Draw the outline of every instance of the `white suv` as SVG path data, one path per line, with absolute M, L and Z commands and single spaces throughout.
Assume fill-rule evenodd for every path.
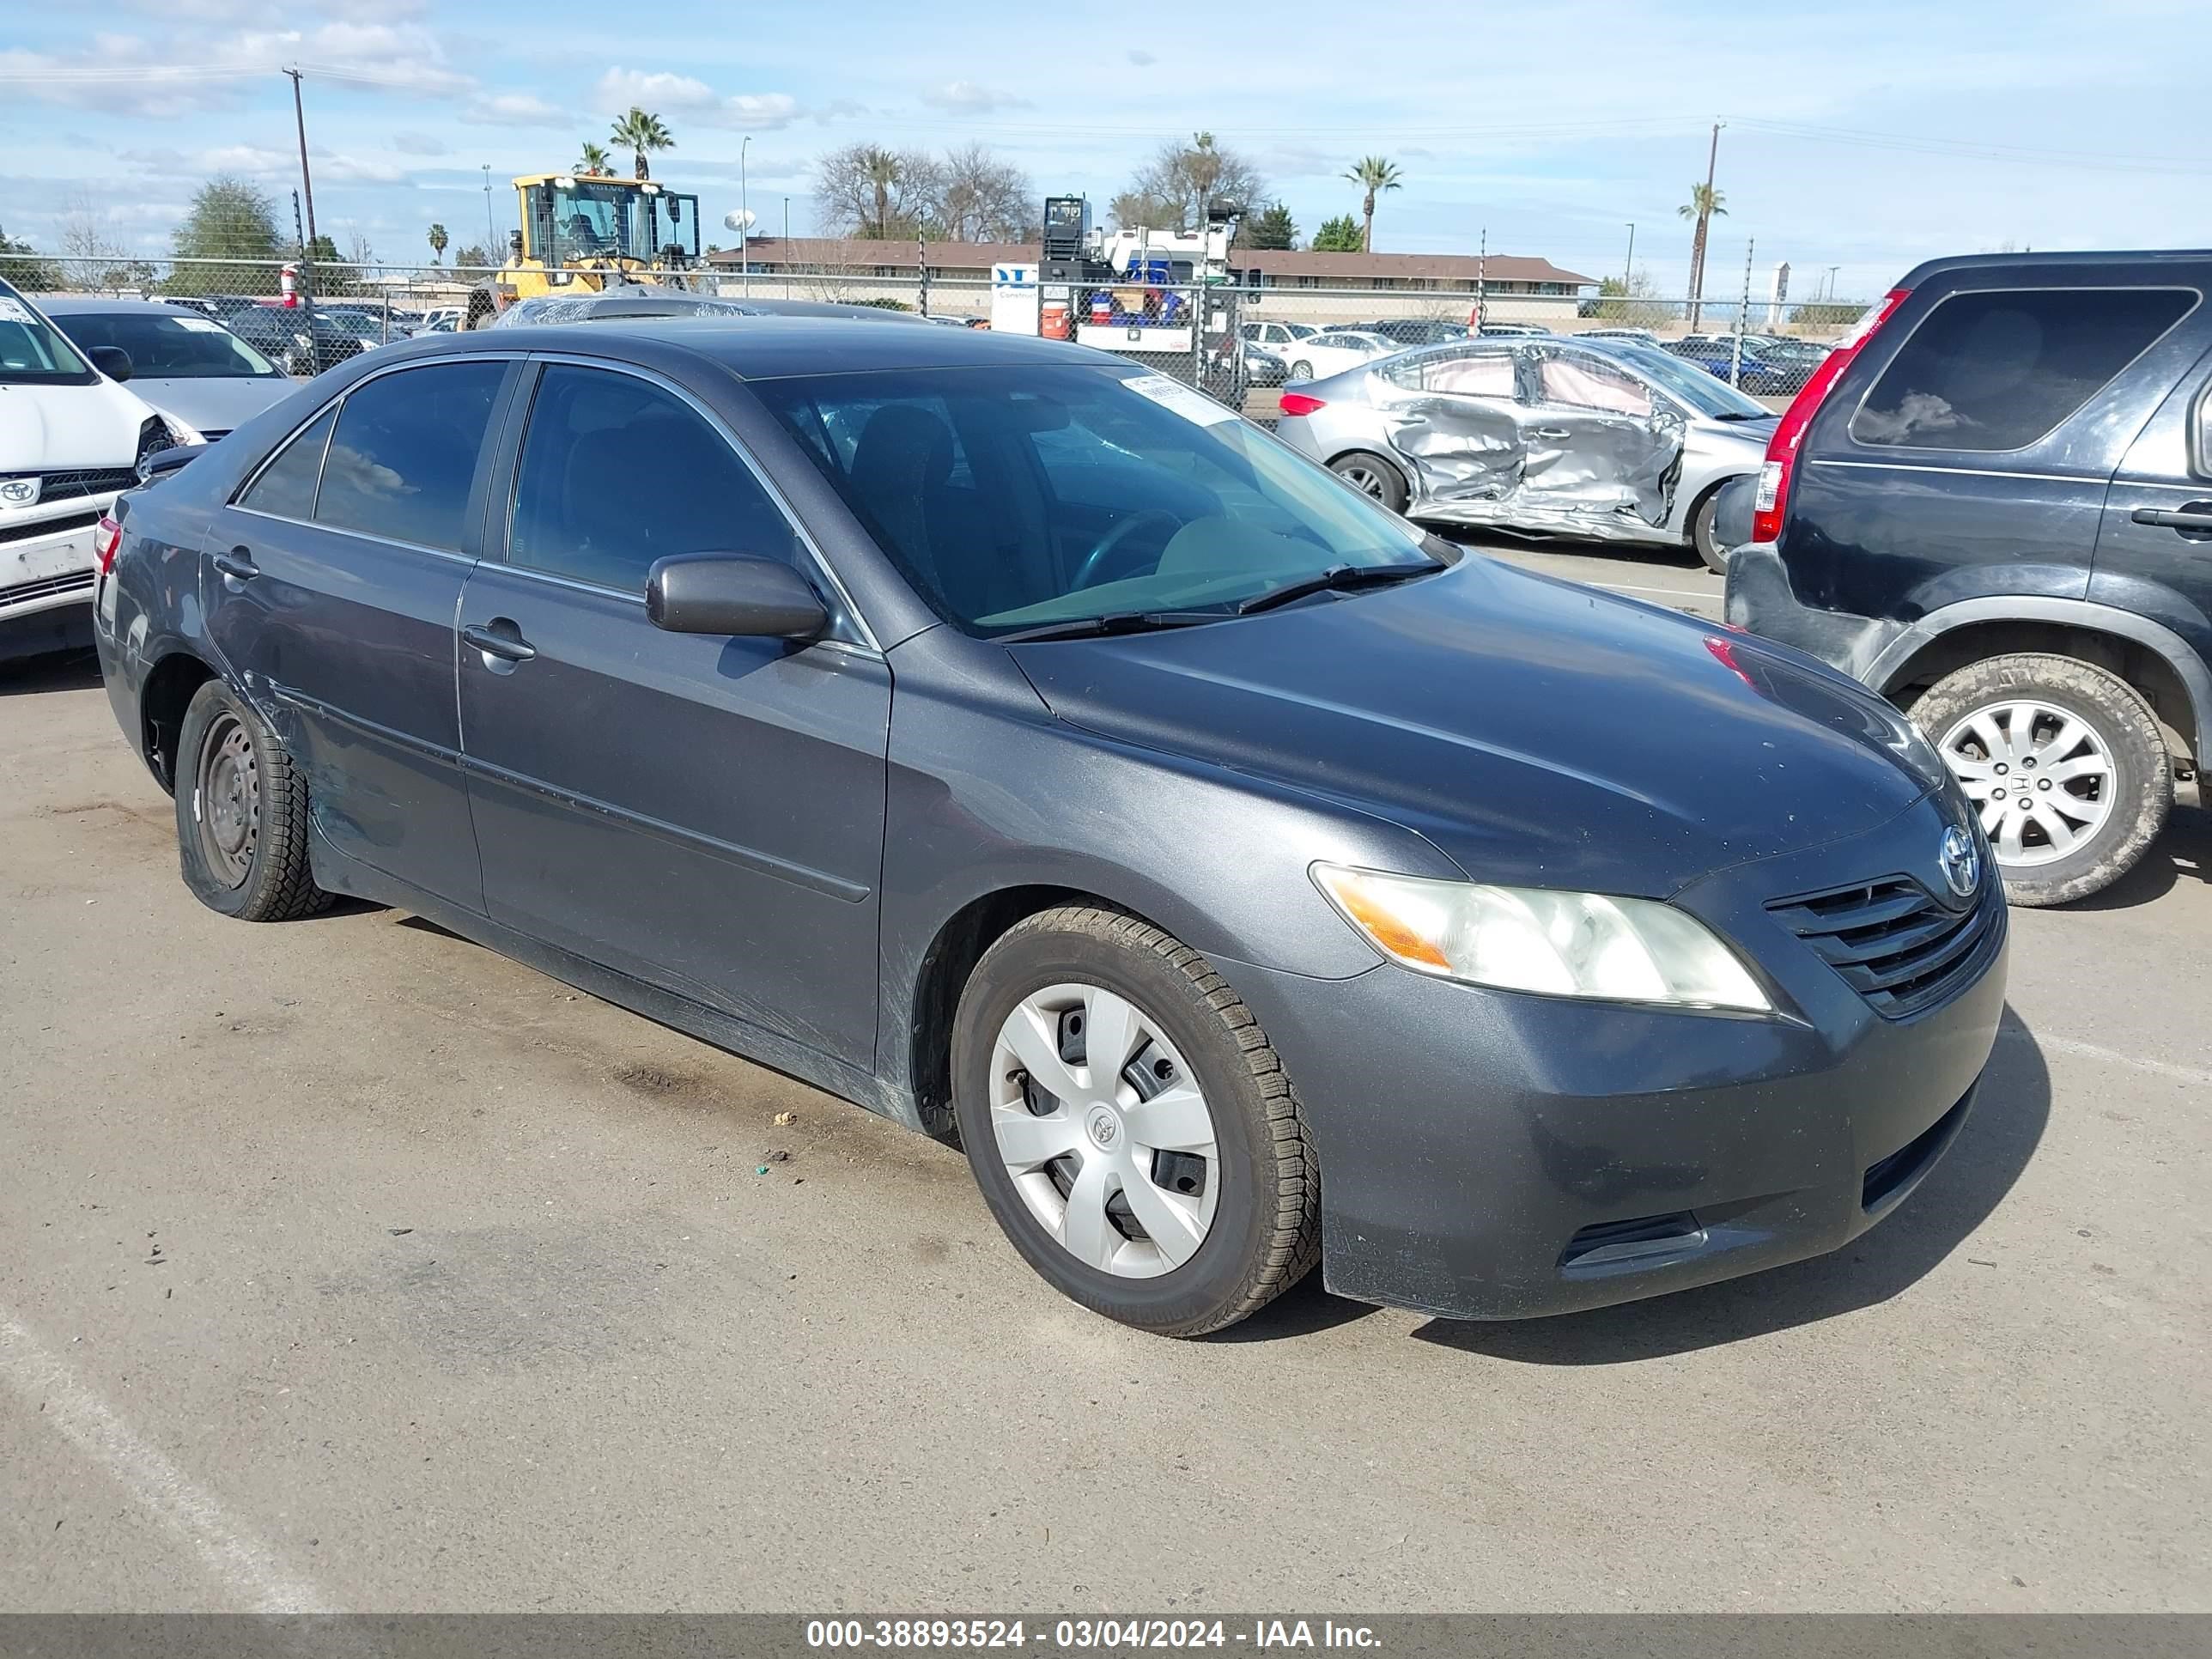
M 0 661 L 90 642 L 88 611 L 94 584 L 96 528 L 118 493 L 135 482 L 137 464 L 146 453 L 200 439 L 190 428 L 161 416 L 104 373 L 99 361 L 108 347 L 82 354 L 12 286 L 0 280 Z M 113 365 L 127 376 L 127 358 Z

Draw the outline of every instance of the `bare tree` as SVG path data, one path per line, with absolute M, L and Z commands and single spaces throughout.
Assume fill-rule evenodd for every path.
M 1265 196 L 1266 182 L 1255 163 L 1234 151 L 1219 147 L 1210 131 L 1199 131 L 1188 144 L 1168 143 L 1134 175 L 1129 190 L 1115 198 L 1109 210 L 1121 228 L 1134 228 L 1138 222 L 1121 212 L 1123 204 L 1159 214 L 1148 228 L 1184 230 L 1197 228 L 1209 203 L 1224 198 L 1243 206 L 1254 205 Z
M 1027 239 L 1038 233 L 1042 205 L 1027 175 L 1015 164 L 1001 160 L 984 143 L 973 143 L 946 153 L 940 166 L 936 196 L 927 216 L 935 234 L 953 241 L 1010 241 Z
M 943 167 L 924 151 L 892 152 L 873 144 L 857 143 L 823 155 L 813 165 L 813 191 L 822 229 L 830 234 L 879 239 L 910 237 L 930 227 L 932 210 L 942 188 Z

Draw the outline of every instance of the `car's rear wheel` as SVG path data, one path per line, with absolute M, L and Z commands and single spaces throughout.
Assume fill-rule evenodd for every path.
M 1717 520 L 1718 505 L 1723 485 L 1717 485 L 1706 492 L 1692 507 L 1690 520 L 1691 542 L 1693 548 L 1708 569 L 1717 574 L 1725 574 L 1729 561 L 1729 550 L 1721 547 L 1717 539 Z
M 295 919 L 323 908 L 330 898 L 313 882 L 308 865 L 307 791 L 281 742 L 243 699 L 219 679 L 202 684 L 187 708 L 179 730 L 178 775 L 174 801 L 183 878 L 197 897 L 220 914 L 253 922 Z
M 984 953 L 963 994 L 953 1042 L 956 1121 L 973 1170 L 992 1213 L 1030 1266 L 1069 1297 L 1110 1318 L 1157 1334 L 1194 1337 L 1242 1320 L 1297 1281 L 1319 1255 L 1319 1173 L 1288 1077 L 1252 1015 L 1200 955 L 1157 927 L 1116 911 L 1070 906 L 1018 923 Z
M 1291 364 L 1289 373 L 1289 378 L 1295 380 L 1309 381 L 1315 378 L 1311 362 L 1299 358 Z
M 1395 512 L 1403 513 L 1410 495 L 1405 477 L 1391 461 L 1370 453 L 1355 451 L 1336 458 L 1329 465 L 1332 471 Z
M 2029 907 L 2055 905 L 2086 897 L 2119 878 L 2142 858 L 2166 821 L 2172 799 L 2172 761 L 2151 708 L 2129 684 L 2101 668 L 2076 659 L 2038 653 L 1999 656 L 1964 667 L 1940 681 L 1912 706 L 1913 719 L 1936 745 L 1978 812 L 2013 902 Z

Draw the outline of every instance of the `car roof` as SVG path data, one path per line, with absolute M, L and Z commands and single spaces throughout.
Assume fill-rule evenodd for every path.
M 715 362 L 747 380 L 797 375 L 971 366 L 1092 365 L 1130 361 L 1087 347 L 997 331 L 954 328 L 887 327 L 874 319 L 763 315 L 721 320 L 714 317 L 611 319 L 582 329 L 572 325 L 532 325 L 428 337 L 411 342 L 410 356 L 422 356 L 497 349 L 624 356 L 626 346 L 641 347 L 656 356 L 671 349 Z
M 1924 262 L 1899 280 L 1895 287 L 1911 289 L 1937 275 L 1976 270 L 2013 270 L 2089 267 L 2134 267 L 2150 272 L 2162 266 L 2199 265 L 2212 260 L 2212 250 L 2139 250 L 2000 253 L 1950 256 Z
M 147 313 L 185 317 L 200 317 L 204 315 L 193 308 L 152 300 L 90 295 L 60 295 L 40 297 L 34 302 L 40 309 L 52 317 L 105 313 Z

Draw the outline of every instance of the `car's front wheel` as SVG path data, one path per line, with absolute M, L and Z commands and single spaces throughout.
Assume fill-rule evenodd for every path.
M 1302 359 L 1292 362 L 1289 371 L 1289 378 L 1294 380 L 1309 381 L 1315 378 L 1312 366 L 1310 362 Z
M 2154 716 L 2144 700 L 2118 677 L 2085 661 L 2044 653 L 2017 653 L 1974 663 L 1942 678 L 1911 706 L 1914 720 L 1937 747 L 1980 815 L 2012 902 L 2029 908 L 2060 904 L 2087 896 L 2119 878 L 2142 858 L 2167 820 L 2172 797 L 2172 762 Z
M 961 1138 L 985 1200 L 1016 1248 L 1056 1288 L 1097 1313 L 1155 1334 L 1191 1337 L 1221 1328 L 1253 1313 L 1302 1278 L 1319 1255 L 1319 1173 L 1290 1081 L 1251 1013 L 1200 955 L 1161 930 L 1126 914 L 1071 906 L 1030 917 L 997 940 L 979 962 L 963 994 L 953 1042 L 955 1113 Z
M 328 896 L 313 883 L 308 860 L 307 790 L 281 741 L 243 699 L 220 679 L 202 684 L 188 706 L 179 732 L 174 805 L 183 878 L 198 898 L 221 914 L 251 921 L 291 920 L 313 913 L 328 903 Z
M 1410 495 L 1404 475 L 1387 459 L 1370 453 L 1355 451 L 1337 458 L 1329 464 L 1331 471 L 1394 512 L 1403 513 Z

